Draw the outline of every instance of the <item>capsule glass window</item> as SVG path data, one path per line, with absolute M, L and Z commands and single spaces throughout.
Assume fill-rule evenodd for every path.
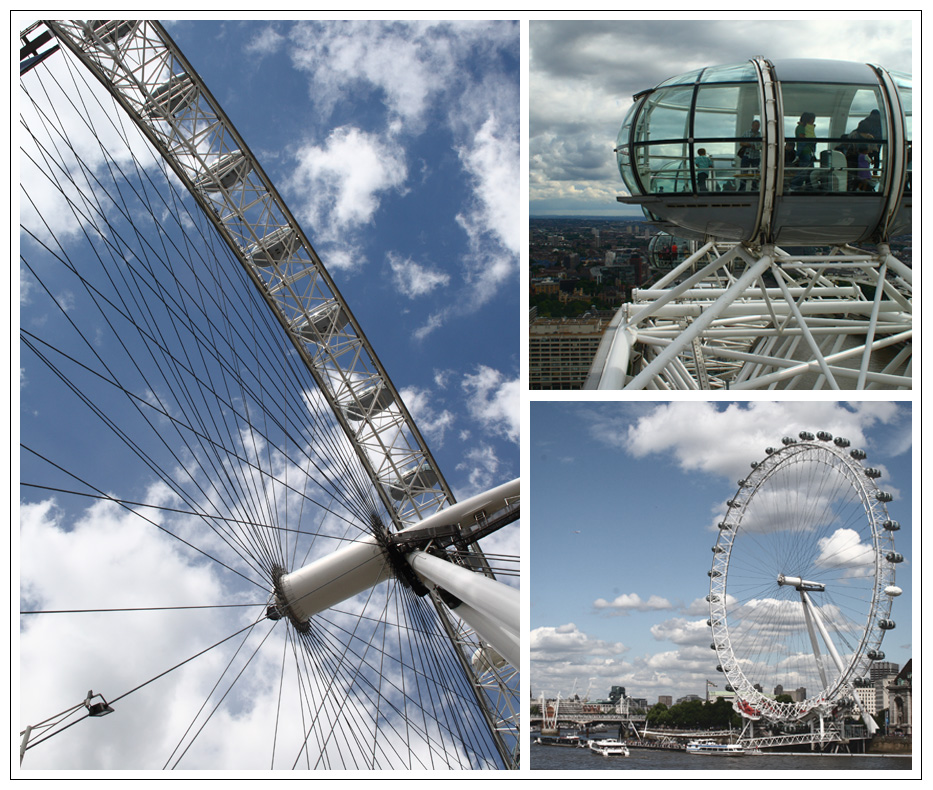
M 646 99 L 636 119 L 635 130 L 634 164 L 644 189 L 649 193 L 691 192 L 688 138 L 690 127 L 690 113 L 694 89 L 691 85 L 657 90 Z
M 621 175 L 626 187 L 631 194 L 637 194 L 639 190 L 633 178 L 633 167 L 629 143 L 631 128 L 640 102 L 636 101 L 627 114 L 617 138 L 616 145 L 617 161 Z
M 760 121 L 760 100 L 756 82 L 733 85 L 699 85 L 693 115 L 693 140 L 692 153 L 698 192 L 741 191 L 757 191 L 760 183 L 760 170 L 762 162 L 762 131 Z M 727 69 L 730 76 L 737 70 Z
M 782 87 L 785 147 L 784 174 L 785 195 L 812 192 L 844 192 L 852 194 L 873 194 L 883 188 L 888 157 L 886 113 L 880 89 L 876 86 L 844 84 L 784 83 Z

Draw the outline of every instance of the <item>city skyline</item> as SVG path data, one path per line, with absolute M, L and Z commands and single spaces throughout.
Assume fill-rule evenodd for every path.
M 885 18 L 849 20 L 792 17 L 779 13 L 766 13 L 747 19 L 726 19 L 538 21 L 529 22 L 529 212 L 531 216 L 589 216 L 642 217 L 641 209 L 617 203 L 616 195 L 627 194 L 616 166 L 613 150 L 619 129 L 636 93 L 653 88 L 666 79 L 707 66 L 738 63 L 760 55 L 771 60 L 799 58 L 850 60 L 880 64 L 887 69 L 912 72 L 913 37 L 920 33 L 910 19 Z M 834 34 L 825 35 L 829 24 Z
M 725 505 L 752 462 L 762 459 L 766 447 L 802 430 L 826 430 L 866 449 L 870 464 L 882 469 L 884 489 L 896 491 L 888 512 L 903 525 L 896 544 L 907 560 L 898 567 L 897 583 L 905 592 L 895 601 L 893 616 L 899 627 L 884 639 L 888 659 L 903 665 L 911 656 L 911 430 L 911 404 L 869 401 L 852 404 L 812 401 L 755 401 L 747 403 L 677 401 L 669 403 L 533 402 L 531 410 L 531 686 L 534 696 L 568 696 L 573 685 L 581 696 L 592 681 L 593 697 L 603 697 L 612 685 L 624 685 L 629 695 L 655 702 L 658 696 L 704 695 L 707 679 L 722 687 L 707 625 L 710 554 Z

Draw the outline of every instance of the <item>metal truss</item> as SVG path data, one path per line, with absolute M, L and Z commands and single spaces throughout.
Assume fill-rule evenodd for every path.
M 299 225 L 249 149 L 203 82 L 161 25 L 153 21 L 70 21 L 47 23 L 59 39 L 86 65 L 124 108 L 180 178 L 235 253 L 294 344 L 367 471 L 396 529 L 417 523 L 454 499 L 416 426 L 357 321 Z
M 796 255 L 772 245 L 723 244 L 710 240 L 651 287 L 633 292 L 632 302 L 622 306 L 605 333 L 584 387 L 588 389 L 714 390 L 719 389 L 907 389 L 911 388 L 912 270 L 896 259 L 884 243 L 873 253 L 844 246 L 816 255 Z

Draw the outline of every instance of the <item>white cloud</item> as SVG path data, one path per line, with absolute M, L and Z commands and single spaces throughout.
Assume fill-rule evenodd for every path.
M 684 618 L 673 618 L 651 627 L 651 634 L 657 641 L 669 641 L 679 645 L 708 646 L 710 638 L 710 629 L 705 620 L 688 620 Z
M 444 322 L 444 317 L 443 313 L 436 313 L 429 316 L 425 324 L 417 329 L 412 333 L 415 340 L 422 341 L 434 331 L 442 326 Z
M 469 253 L 458 262 L 466 289 L 413 334 L 421 341 L 448 318 L 485 304 L 504 287 L 513 287 L 517 270 L 520 232 L 518 91 L 513 76 L 502 77 L 499 58 L 515 44 L 515 27 L 504 23 L 340 22 L 299 24 L 293 29 L 291 56 L 296 67 L 308 76 L 315 109 L 327 118 L 347 95 L 363 98 L 382 110 L 369 137 L 358 131 L 349 146 L 331 138 L 325 145 L 303 144 L 298 151 L 299 167 L 291 185 L 300 214 L 315 225 L 315 236 L 325 244 L 373 219 L 387 190 L 405 188 L 420 138 L 430 122 L 434 134 L 446 132 L 460 162 L 470 194 L 454 216 L 467 238 Z M 450 275 L 426 269 L 418 281 L 425 293 L 449 282 Z M 464 68 L 464 63 L 480 58 L 484 66 L 479 75 Z M 393 266 L 393 283 L 401 289 L 411 285 Z M 422 176 L 437 165 L 433 160 L 421 163 Z
M 315 229 L 315 236 L 332 243 L 345 231 L 351 231 L 371 221 L 380 204 L 382 193 L 401 188 L 407 178 L 405 155 L 401 147 L 379 136 L 351 126 L 345 126 L 332 130 L 323 146 L 304 145 L 296 153 L 297 163 L 290 182 L 291 190 L 303 196 L 301 212 Z
M 439 409 L 435 407 L 435 399 L 430 391 L 414 387 L 409 387 L 401 389 L 400 394 L 405 405 L 419 429 L 432 444 L 439 446 L 443 444 L 446 432 L 454 423 L 456 417 L 448 410 L 443 408 Z
M 449 282 L 450 278 L 448 274 L 418 263 L 407 257 L 402 256 L 396 253 L 389 252 L 386 258 L 392 273 L 394 283 L 398 291 L 411 299 L 427 294 L 439 287 L 446 286 Z
M 456 468 L 466 474 L 469 487 L 466 495 L 478 493 L 487 490 L 502 481 L 500 471 L 500 462 L 494 447 L 487 443 L 474 443 L 469 446 Z
M 647 600 L 643 600 L 636 592 L 618 596 L 610 602 L 601 598 L 596 600 L 593 605 L 597 611 L 609 611 L 619 614 L 626 614 L 630 611 L 654 611 L 672 609 L 673 605 L 665 598 L 652 594 Z
M 61 56 L 45 60 L 41 69 L 48 69 L 51 78 L 39 82 L 38 74 L 28 73 L 21 82 L 20 113 L 21 117 L 19 166 L 20 170 L 20 222 L 43 242 L 55 237 L 64 242 L 81 231 L 82 227 L 95 223 L 105 226 L 94 196 L 101 188 L 98 179 L 106 186 L 111 177 L 123 178 L 105 165 L 105 161 L 111 156 L 118 167 L 132 169 L 133 159 L 144 169 L 155 167 L 157 160 L 152 148 L 132 125 L 113 124 L 121 112 L 104 88 L 88 74 L 87 79 Z M 54 113 L 49 112 L 46 102 L 55 107 Z M 20 233 L 25 242 L 29 235 Z
M 269 26 L 260 30 L 246 46 L 245 54 L 252 56 L 263 57 L 277 52 L 282 48 L 286 41 L 285 37 L 278 32 L 274 27 Z
M 573 657 L 588 656 L 598 656 L 602 658 L 620 656 L 628 650 L 622 642 L 609 643 L 593 639 L 583 632 L 572 622 L 558 627 L 543 627 L 532 630 L 529 637 L 530 650 L 535 661 L 549 661 L 566 660 Z
M 653 704 L 652 694 L 685 694 L 700 686 L 708 675 L 711 652 L 688 639 L 683 640 L 684 648 L 639 656 L 630 655 L 630 650 L 623 642 L 608 642 L 590 636 L 573 623 L 560 626 L 533 629 L 529 637 L 533 673 L 534 693 L 554 697 L 559 691 L 565 699 L 573 688 L 582 695 L 588 686 L 599 696 L 607 694 L 611 686 L 624 685 L 630 695 L 649 697 L 649 703 Z
M 464 376 L 463 388 L 468 396 L 468 409 L 471 416 L 482 424 L 486 429 L 504 436 L 513 442 L 518 442 L 520 422 L 520 383 L 518 379 L 506 379 L 503 373 L 481 364 L 475 374 Z
M 837 530 L 827 537 L 818 540 L 819 553 L 814 562 L 817 567 L 826 570 L 844 570 L 843 578 L 853 576 L 869 576 L 873 574 L 875 557 L 873 547 L 860 541 L 859 533 L 851 529 L 844 528 Z
M 102 502 L 92 506 L 71 525 L 50 501 L 22 505 L 20 576 L 23 608 L 47 610 L 97 608 L 198 605 L 227 598 L 228 602 L 238 601 L 237 594 L 225 590 L 210 566 L 183 558 L 176 544 L 153 527 L 113 504 Z M 84 699 L 89 688 L 111 701 L 231 632 L 244 610 L 231 610 L 239 614 L 231 616 L 200 612 L 146 612 L 25 616 L 20 637 L 21 718 L 24 723 L 36 723 Z M 103 719 L 77 724 L 73 733 L 27 752 L 25 767 L 159 767 L 184 727 L 181 717 L 192 713 L 190 706 L 173 706 L 176 697 L 203 698 L 221 670 L 220 658 L 209 655 L 186 670 L 133 695 L 133 700 L 114 701 L 116 713 Z M 95 750 L 87 749 L 87 732 L 79 729 L 95 727 Z M 223 733 L 245 748 L 241 733 Z M 154 634 L 160 649 L 140 651 L 139 645 L 153 645 Z M 220 734 L 207 732 L 207 742 Z
M 339 101 L 342 92 L 363 83 L 379 90 L 390 113 L 409 122 L 419 122 L 430 95 L 441 88 L 452 67 L 449 56 L 441 47 L 432 46 L 433 40 L 424 34 L 425 28 L 415 23 L 382 24 L 377 22 L 361 23 L 343 23 L 330 24 L 327 37 L 320 36 L 318 27 L 312 23 L 298 26 L 293 37 L 299 47 L 291 52 L 296 65 L 310 74 L 319 99 L 331 105 Z
M 515 136 L 516 128 L 511 127 L 503 129 L 496 118 L 490 116 L 475 135 L 470 148 L 461 147 L 458 152 L 464 168 L 471 177 L 477 202 L 477 209 L 469 216 L 461 215 L 458 219 L 472 238 L 483 232 L 487 232 L 513 255 L 517 256 L 519 251 L 519 205 L 518 201 L 519 175 L 519 152 Z
M 437 94 L 462 91 L 471 77 L 462 70 L 463 58 L 494 51 L 513 42 L 514 28 L 498 23 L 396 21 L 392 22 L 355 22 L 308 22 L 297 25 L 292 36 L 294 47 L 291 53 L 295 66 L 309 75 L 315 100 L 326 108 L 334 106 L 345 92 L 367 90 L 374 92 L 389 114 L 390 123 L 395 120 L 405 127 L 418 131 L 432 105 L 438 103 Z
M 722 411 L 710 402 L 676 402 L 662 405 L 640 416 L 635 424 L 630 425 L 627 417 L 591 415 L 590 435 L 601 442 L 622 447 L 638 458 L 661 453 L 670 454 L 682 469 L 706 471 L 735 480 L 747 476 L 750 461 L 761 459 L 767 446 L 780 446 L 780 439 L 787 434 L 796 437 L 801 430 L 826 431 L 849 439 L 854 447 L 865 447 L 865 430 L 876 424 L 893 422 L 897 416 L 897 405 L 891 402 L 869 401 L 847 408 L 842 404 L 830 401 L 753 401 L 746 404 L 731 404 Z

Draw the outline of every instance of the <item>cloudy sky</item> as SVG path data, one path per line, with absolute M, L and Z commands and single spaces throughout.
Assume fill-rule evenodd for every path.
M 912 73 L 912 41 L 920 26 L 896 19 L 795 19 L 769 14 L 753 20 L 696 18 L 667 21 L 644 20 L 532 21 L 529 25 L 529 211 L 532 216 L 552 215 L 617 216 L 625 210 L 641 217 L 640 209 L 623 207 L 615 198 L 624 191 L 612 151 L 620 127 L 636 93 L 651 88 L 671 77 L 706 66 L 738 63 L 759 55 L 770 59 L 791 58 L 832 59 L 876 63 L 887 68 Z
M 275 369 L 292 364 L 287 350 L 262 373 L 252 367 L 278 328 L 246 307 L 233 307 L 230 335 L 217 323 L 189 335 L 181 309 L 210 311 L 223 300 L 193 268 L 175 295 L 153 282 L 135 289 L 118 279 L 150 254 L 153 268 L 191 238 L 208 246 L 197 264 L 212 267 L 228 253 L 198 229 L 199 216 L 179 213 L 173 204 L 158 205 L 156 161 L 136 139 L 125 142 L 119 113 L 77 83 L 59 52 L 23 80 L 23 122 L 43 141 L 57 123 L 69 128 L 75 152 L 64 154 L 76 187 L 23 134 L 21 217 L 20 321 L 25 339 L 19 350 L 22 459 L 20 580 L 24 607 L 42 609 L 186 606 L 204 602 L 253 603 L 266 600 L 261 588 L 210 564 L 115 504 L 36 487 L 99 492 L 164 509 L 144 512 L 188 540 L 199 530 L 155 468 L 180 470 L 196 500 L 214 500 L 225 479 L 239 479 L 233 500 L 262 499 L 258 469 L 284 482 L 272 502 L 258 505 L 338 541 L 352 519 L 333 491 L 304 490 L 320 510 L 297 510 L 298 464 L 273 450 L 275 426 L 249 431 L 230 414 L 261 408 L 255 393 L 232 391 L 210 356 L 215 348 L 245 369 L 246 386 L 268 388 L 270 422 L 297 409 L 316 425 L 319 405 L 309 393 L 283 393 L 293 405 L 277 404 Z M 463 498 L 519 475 L 519 24 L 508 22 L 175 22 L 166 25 L 296 215 L 403 398 L 457 498 Z M 25 617 L 21 632 L 22 722 L 36 722 L 84 699 L 89 687 L 111 698 L 249 623 L 245 610 Z M 190 721 L 190 702 L 197 708 L 224 666 L 210 653 L 184 675 L 140 692 L 134 711 L 73 727 L 50 748 L 29 751 L 29 767 L 160 767 Z M 222 721 L 183 766 L 264 767 L 269 749 L 254 749 L 256 733 L 273 731 L 275 708 L 253 705 L 252 696 L 267 700 L 281 660 L 282 640 L 273 654 L 258 652 L 249 678 L 216 714 Z M 93 231 L 87 218 L 98 210 L 92 199 L 74 215 L 46 174 L 71 198 L 97 180 L 120 182 L 124 191 L 103 212 L 113 224 Z M 347 447 L 326 430 L 307 439 L 319 480 L 333 479 Z M 123 314 L 158 315 L 160 310 L 182 322 L 181 337 L 133 334 L 121 323 Z M 514 525 L 489 539 L 488 551 L 518 555 L 518 528 Z M 195 450 L 174 443 L 173 430 L 188 421 L 190 433 L 210 439 Z M 222 443 L 228 454 L 210 468 L 198 469 L 196 461 Z M 135 245 L 127 219 L 160 228 Z M 97 269 L 94 256 L 102 255 L 113 279 L 80 276 Z M 208 553 L 227 550 L 211 533 L 196 545 Z M 97 405 L 124 433 L 128 442 L 101 425 Z M 351 633 L 343 612 L 334 616 L 333 632 Z M 390 603 L 378 594 L 366 601 L 367 612 Z M 175 350 L 172 365 L 146 346 Z M 65 379 L 82 386 L 87 404 L 74 397 Z M 215 388 L 216 406 L 192 405 Z M 123 260 L 105 261 L 119 237 Z M 111 381 L 121 381 L 131 399 L 113 391 Z M 111 305 L 110 325 L 94 305 Z M 88 110 L 95 132 L 77 119 Z M 58 118 L 42 116 L 55 103 Z M 131 149 L 141 164 L 133 171 Z
M 655 703 L 659 695 L 704 694 L 706 680 L 718 681 L 708 625 L 708 575 L 725 501 L 736 493 L 736 481 L 747 476 L 750 462 L 764 458 L 764 449 L 802 430 L 825 430 L 867 450 L 867 463 L 884 471 L 878 486 L 896 494 L 888 512 L 903 525 L 896 537 L 897 549 L 907 558 L 897 569 L 897 583 L 905 593 L 895 600 L 892 615 L 899 627 L 885 637 L 883 646 L 889 660 L 904 664 L 911 656 L 911 521 L 911 407 L 909 403 L 755 402 L 733 404 L 678 401 L 673 403 L 536 403 L 531 404 L 530 463 L 532 477 L 531 628 L 531 682 L 535 696 L 590 692 L 590 698 L 606 698 L 612 685 L 623 685 L 629 694 Z

